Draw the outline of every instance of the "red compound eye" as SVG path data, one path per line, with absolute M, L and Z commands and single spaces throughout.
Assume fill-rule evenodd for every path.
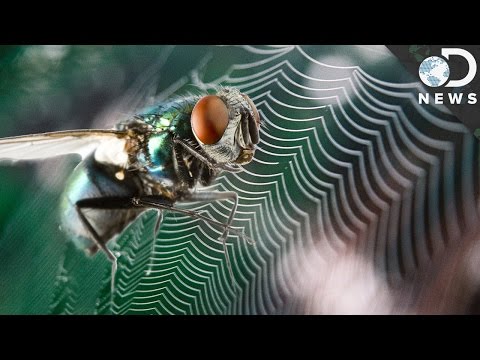
M 213 95 L 209 95 L 200 99 L 195 106 L 192 112 L 191 121 L 192 128 L 198 140 L 204 144 L 211 145 L 219 141 L 222 137 L 227 127 L 229 121 L 228 110 L 225 104 L 218 96 Z

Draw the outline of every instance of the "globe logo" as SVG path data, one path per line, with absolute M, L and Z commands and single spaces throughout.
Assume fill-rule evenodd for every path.
M 448 79 L 450 74 L 450 70 L 447 62 L 443 58 L 436 56 L 432 56 L 423 60 L 419 67 L 419 76 L 422 82 L 426 85 L 430 87 L 437 87 L 441 86 L 446 83 Z

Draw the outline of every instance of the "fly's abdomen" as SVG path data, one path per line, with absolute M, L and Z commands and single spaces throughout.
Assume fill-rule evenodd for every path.
M 120 168 L 99 163 L 92 157 L 86 159 L 79 164 L 68 181 L 62 200 L 60 209 L 61 213 L 61 227 L 78 248 L 94 253 L 98 250 L 94 240 L 93 234 L 89 230 L 80 216 L 79 211 L 93 228 L 103 243 L 107 242 L 120 232 L 140 214 L 143 210 L 131 209 L 95 209 L 83 207 L 79 209 L 76 205 L 79 200 L 96 198 L 108 203 L 108 197 L 122 197 L 129 199 L 142 194 L 142 187 L 136 176 L 130 172 L 122 172 Z

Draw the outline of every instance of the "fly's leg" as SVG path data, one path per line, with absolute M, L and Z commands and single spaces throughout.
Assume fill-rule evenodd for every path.
M 230 260 L 228 253 L 226 242 L 228 237 L 229 229 L 234 218 L 235 213 L 238 205 L 238 197 L 237 193 L 233 192 L 193 192 L 186 200 L 206 202 L 211 202 L 219 200 L 225 200 L 230 199 L 234 203 L 232 208 L 224 230 L 220 238 L 219 239 L 222 243 L 226 261 L 227 266 L 232 283 L 234 282 L 234 278 L 232 266 Z
M 159 210 L 157 212 L 157 217 L 154 229 L 154 240 L 155 240 L 157 236 L 160 229 L 160 227 L 163 221 L 163 212 Z
M 226 229 L 231 233 L 243 238 L 250 243 L 254 241 L 237 229 L 218 221 L 209 218 L 194 211 L 174 207 L 172 202 L 158 196 L 144 196 L 135 198 L 127 197 L 103 197 L 79 200 L 76 204 L 77 209 L 83 208 L 112 210 L 113 209 L 126 209 L 139 208 L 165 210 L 184 214 L 196 219 L 202 220 L 214 226 L 221 228 L 225 232 Z M 114 270 L 116 271 L 116 258 L 105 245 L 91 225 L 80 210 L 80 217 L 89 231 L 91 232 L 96 244 L 106 253 L 110 260 L 114 260 L 115 264 Z M 114 284 L 112 275 L 112 290 Z M 228 265 L 229 260 L 227 256 Z
M 235 215 L 238 204 L 238 197 L 237 193 L 233 192 L 219 192 L 201 191 L 197 191 L 189 195 L 185 200 L 190 201 L 206 202 L 210 202 L 222 200 L 228 200 L 228 199 L 232 200 L 234 204 L 232 208 L 228 219 L 226 225 L 229 226 L 225 228 L 224 232 L 221 237 L 226 239 L 228 236 L 228 228 L 230 227 Z
M 153 238 L 152 245 L 152 249 L 151 253 L 153 254 L 154 252 L 155 242 L 164 218 L 162 210 L 157 210 L 157 216 L 154 228 Z M 149 264 L 147 268 L 146 274 L 148 277 L 151 273 L 153 265 L 153 255 L 150 259 Z
M 193 218 L 202 220 L 206 222 L 223 230 L 228 229 L 229 232 L 238 236 L 245 239 L 249 243 L 254 243 L 253 239 L 250 238 L 236 228 L 229 226 L 226 224 L 209 218 L 195 211 L 188 210 L 175 207 L 170 203 L 165 202 L 163 198 L 156 196 L 143 196 L 138 198 L 129 198 L 130 203 L 136 207 L 151 208 L 170 211 L 180 213 L 189 216 Z
M 174 141 L 174 146 L 172 147 L 173 153 L 172 159 L 174 171 L 177 176 L 179 181 L 183 184 L 190 188 L 194 186 L 194 179 L 188 168 L 182 155 L 181 149 L 179 149 L 180 145 Z
M 210 219 L 198 213 L 193 211 L 170 207 L 165 207 L 162 205 L 155 202 L 155 196 L 145 196 L 135 200 L 138 206 L 150 206 L 160 208 L 164 208 L 173 211 L 183 213 L 195 218 L 202 219 L 210 224 L 219 225 L 223 228 L 223 232 L 219 240 L 222 242 L 227 266 L 229 274 L 234 290 L 237 288 L 235 286 L 236 282 L 233 273 L 233 271 L 227 249 L 226 242 L 229 231 L 238 235 L 238 231 L 232 231 L 231 223 L 232 223 L 236 210 L 238 202 L 238 195 L 234 192 L 195 192 L 185 199 L 187 201 L 199 201 L 210 202 L 220 200 L 232 199 L 235 202 L 228 220 L 226 224 Z M 241 233 L 239 236 L 246 239 L 248 243 L 253 244 L 252 240 Z
M 210 168 L 214 170 L 219 169 L 224 170 L 231 172 L 238 172 L 243 171 L 241 167 L 237 165 L 223 164 L 216 163 L 214 160 L 210 159 L 205 155 L 200 154 L 199 152 L 186 142 L 178 138 L 174 138 L 173 140 L 175 144 L 179 144 L 188 152 L 193 156 L 204 163 Z
M 95 209 L 106 210 L 123 209 L 127 210 L 132 208 L 131 198 L 117 197 L 101 197 L 97 198 L 88 198 L 77 201 L 75 205 L 77 212 L 83 224 L 92 236 L 96 246 L 101 249 L 112 263 L 111 288 L 111 295 L 113 296 L 115 281 L 115 276 L 117 269 L 117 258 L 106 245 L 106 242 L 102 240 L 96 231 L 82 212 L 82 209 Z
M 87 219 L 81 210 L 88 207 L 81 205 L 81 201 L 78 201 L 75 206 L 77 212 L 83 224 L 90 233 L 91 234 L 96 245 L 99 248 L 105 253 L 108 259 L 112 263 L 111 276 L 111 293 L 113 297 L 115 282 L 115 276 L 117 269 L 117 258 L 102 240 L 96 231 Z
M 205 201 L 210 202 L 218 200 L 224 200 L 229 199 L 233 200 L 234 204 L 227 222 L 227 226 L 224 231 L 219 240 L 222 242 L 223 246 L 228 269 L 232 282 L 234 281 L 233 272 L 228 254 L 226 243 L 228 236 L 228 229 L 231 225 L 238 205 L 238 195 L 233 192 L 197 192 L 192 194 L 187 200 L 198 201 Z M 226 170 L 232 172 L 240 172 L 242 168 L 237 165 L 219 164 L 208 158 L 206 154 L 202 155 L 188 143 L 178 138 L 174 138 L 174 150 L 176 146 L 182 146 L 186 151 L 206 165 L 211 169 L 215 171 L 219 169 Z M 176 150 L 173 154 L 176 155 Z M 174 156 L 175 160 L 176 156 Z
M 196 219 L 200 219 L 222 229 L 228 228 L 228 231 L 240 237 L 245 238 L 247 242 L 253 243 L 253 240 L 237 229 L 215 220 L 209 218 L 194 211 L 174 207 L 172 202 L 159 196 L 143 196 L 139 197 L 104 197 L 84 199 L 77 202 L 77 206 L 82 208 L 99 209 L 111 210 L 114 209 L 124 209 L 126 210 L 140 207 L 147 209 L 167 210 L 184 214 Z

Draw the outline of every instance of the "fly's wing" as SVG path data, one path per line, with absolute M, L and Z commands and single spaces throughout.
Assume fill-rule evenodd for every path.
M 127 132 L 114 130 L 73 130 L 71 131 L 63 131 L 11 137 L 0 139 L 0 161 L 8 160 L 12 161 L 27 160 L 37 160 L 69 154 L 79 154 L 84 158 L 93 152 L 97 147 L 103 143 L 117 140 L 126 141 Z

